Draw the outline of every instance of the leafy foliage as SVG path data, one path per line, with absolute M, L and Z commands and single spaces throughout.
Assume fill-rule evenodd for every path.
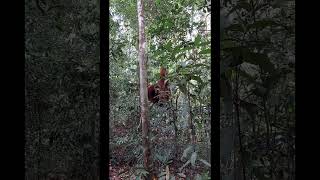
M 69 179 L 96 178 L 98 174 L 97 163 L 98 157 L 99 101 L 99 33 L 99 9 L 98 2 L 94 0 L 85 2 L 61 1 L 25 1 L 25 26 L 26 32 L 25 49 L 25 76 L 26 106 L 25 110 L 26 120 L 26 129 L 25 133 L 26 139 L 26 179 L 43 179 L 51 176 L 52 178 L 61 174 Z
M 242 0 L 238 1 L 234 0 L 228 1 L 227 0 L 222 2 L 221 16 L 222 26 L 220 30 L 222 39 L 222 56 L 221 75 L 225 81 L 230 82 L 230 86 L 232 90 L 231 95 L 228 91 L 229 87 L 223 84 L 221 88 L 223 99 L 229 98 L 233 99 L 233 107 L 231 112 L 238 130 L 234 132 L 237 136 L 236 141 L 240 148 L 235 150 L 238 161 L 234 162 L 241 173 L 234 175 L 245 177 L 248 179 L 295 179 L 295 136 L 294 132 L 295 126 L 295 104 L 294 100 L 295 92 L 295 71 L 294 67 L 295 61 L 294 57 L 295 53 L 295 5 L 294 1 L 260 1 Z
M 169 102 L 163 106 L 153 105 L 150 112 L 150 128 L 151 134 L 153 163 L 156 171 L 167 171 L 167 165 L 175 171 L 184 163 L 178 159 L 184 148 L 190 143 L 190 132 L 191 126 L 195 131 L 193 136 L 196 136 L 201 147 L 197 155 L 205 159 L 210 152 L 210 85 L 211 81 L 210 72 L 210 14 L 208 10 L 209 6 L 202 1 L 181 0 L 175 1 L 168 1 L 156 0 L 144 2 L 145 11 L 147 44 L 148 82 L 155 84 L 159 79 L 159 70 L 162 65 L 169 71 L 167 78 L 170 84 L 171 98 Z M 110 55 L 110 120 L 112 132 L 110 139 L 112 145 L 110 151 L 112 156 L 120 159 L 119 148 L 136 160 L 138 164 L 142 164 L 141 154 L 137 153 L 133 156 L 131 152 L 137 149 L 142 153 L 140 147 L 141 141 L 139 125 L 139 87 L 137 54 L 138 50 L 136 1 L 130 1 L 112 0 L 110 4 Z M 116 142 L 119 137 L 126 137 L 127 141 L 123 143 Z M 119 161 L 117 163 L 124 164 L 128 161 Z M 202 170 L 208 167 L 203 164 Z M 127 150 L 124 150 L 125 145 Z

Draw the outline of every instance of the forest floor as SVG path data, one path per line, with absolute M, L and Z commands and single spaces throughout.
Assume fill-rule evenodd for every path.
M 110 160 L 109 165 L 109 179 L 114 180 L 127 180 L 136 179 L 135 175 L 134 170 L 137 164 L 136 158 L 130 158 L 129 160 L 123 157 L 134 156 L 129 154 L 131 149 L 124 145 L 122 146 L 120 145 L 113 148 L 110 153 L 114 160 Z M 184 146 L 180 145 L 177 149 L 180 151 L 176 153 L 180 155 L 175 159 L 173 161 L 169 166 L 160 166 L 159 162 L 155 164 L 153 168 L 156 170 L 164 173 L 169 170 L 170 174 L 175 176 L 175 180 L 183 180 L 187 177 L 191 177 L 198 173 L 202 173 L 206 171 L 203 166 L 198 166 L 191 168 L 189 164 L 182 172 L 179 170 L 185 163 L 181 162 L 179 157 L 183 152 Z M 132 133 L 132 128 L 136 128 L 133 124 L 117 125 L 113 127 L 112 134 L 113 137 L 123 137 L 128 136 L 128 134 Z M 161 133 L 156 129 L 157 132 L 161 134 L 157 140 L 157 143 L 162 145 L 165 144 L 169 146 L 173 146 L 167 142 L 172 142 L 173 138 Z M 159 179 L 158 177 L 154 179 Z M 193 177 L 189 179 L 194 179 Z

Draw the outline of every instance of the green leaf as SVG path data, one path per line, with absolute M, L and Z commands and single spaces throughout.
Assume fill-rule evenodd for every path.
M 182 171 L 189 163 L 190 165 L 190 160 L 188 160 L 183 166 L 179 168 L 179 171 Z
M 183 178 L 186 178 L 186 175 L 183 173 L 177 173 L 177 175 Z
M 250 24 L 246 27 L 249 29 L 255 28 L 258 29 L 263 29 L 270 26 L 274 26 L 278 25 L 275 21 L 271 20 L 259 20 L 261 21 L 257 21 L 252 24 Z
M 161 177 L 166 175 L 166 172 L 162 172 L 158 174 L 158 177 Z
M 164 163 L 165 159 L 166 158 L 158 154 L 156 154 L 156 158 L 162 163 Z
M 167 20 L 166 23 L 166 27 L 167 29 L 171 29 L 174 25 L 172 21 L 171 20 Z
M 185 56 L 185 53 L 180 53 L 179 55 L 174 58 L 177 60 L 178 60 L 183 56 Z
M 248 82 L 255 84 L 257 84 L 262 85 L 256 81 L 255 78 L 250 75 L 246 72 L 240 69 L 239 71 L 239 75 L 247 80 L 248 80 Z
M 201 46 L 205 46 L 211 44 L 211 41 L 206 41 L 208 42 L 203 42 L 199 44 L 199 48 Z
M 175 8 L 177 11 L 179 7 L 178 3 L 177 5 L 176 3 L 174 8 Z
M 197 157 L 197 152 L 193 152 L 191 156 L 190 161 L 192 166 L 195 166 L 196 161 Z
M 264 71 L 272 73 L 275 69 L 273 64 L 272 64 L 270 60 L 266 54 L 256 53 L 247 52 L 243 54 L 244 56 L 244 61 L 252 64 L 260 66 Z
M 211 53 L 211 49 L 205 49 L 201 51 L 200 50 L 199 54 L 210 54 Z
M 263 165 L 260 161 L 256 160 L 252 160 L 251 165 L 251 166 L 256 167 L 263 167 Z
M 238 47 L 240 46 L 236 47 L 233 47 L 227 50 L 226 52 L 231 52 L 232 55 L 230 55 L 222 59 L 222 61 L 224 64 L 224 66 L 229 67 L 234 67 L 239 65 L 243 63 L 243 55 L 246 50 L 242 47 Z
M 182 159 L 187 158 L 187 156 L 192 149 L 192 146 L 191 145 L 189 146 L 183 151 L 183 156 L 182 154 L 181 160 L 184 160 Z
M 225 30 L 230 31 L 235 31 L 244 32 L 244 28 L 243 28 L 242 24 L 233 24 L 225 28 Z
M 251 6 L 248 2 L 242 1 L 240 2 L 233 8 L 232 8 L 228 14 L 228 16 L 235 11 L 240 9 L 244 9 L 249 12 L 250 10 L 251 12 Z
M 207 166 L 210 167 L 211 167 L 211 164 L 205 160 L 201 159 L 198 160 Z
M 201 83 L 199 86 L 199 88 L 200 94 L 201 92 L 204 88 L 205 86 L 209 84 L 209 82 L 204 82 L 206 83 Z
M 191 74 L 190 79 L 196 80 L 199 84 L 203 83 L 202 79 L 198 76 L 194 75 L 192 75 Z
M 232 48 L 237 47 L 236 43 L 234 41 L 228 40 L 226 41 L 222 41 L 221 44 L 221 48 L 222 50 Z
M 174 53 L 177 53 L 190 50 L 194 48 L 190 46 L 191 47 L 185 47 L 180 49 L 176 49 L 175 48 Z
M 195 41 L 194 42 L 197 47 L 200 45 L 201 38 L 199 34 L 195 39 Z
M 164 49 L 171 50 L 172 48 L 172 42 L 170 40 L 164 47 L 166 48 Z
M 276 0 L 272 2 L 271 5 L 275 8 L 280 8 L 287 4 L 289 3 L 287 2 L 293 1 L 295 0 Z
M 182 45 L 179 45 L 175 47 L 174 48 L 172 52 L 174 54 L 178 54 L 180 51 L 180 47 L 181 49 Z
M 210 67 L 211 66 L 201 63 L 197 64 L 196 64 L 192 66 L 193 68 L 202 67 L 209 69 Z

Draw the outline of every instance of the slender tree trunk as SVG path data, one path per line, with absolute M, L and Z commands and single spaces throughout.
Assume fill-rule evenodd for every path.
M 145 177 L 148 179 L 151 179 L 151 173 L 152 173 L 150 168 L 151 160 L 150 156 L 151 156 L 150 144 L 149 133 L 148 107 L 147 90 L 147 74 L 145 48 L 146 44 L 145 39 L 145 30 L 144 17 L 143 0 L 137 0 L 138 19 L 139 29 L 139 52 L 138 56 L 139 60 L 140 86 L 140 100 L 141 112 L 142 130 L 143 152 L 144 163 L 144 167 L 149 173 L 149 177 Z
M 221 86 L 226 89 L 225 90 L 225 94 L 223 98 L 224 114 L 224 119 L 223 117 L 221 121 L 220 134 L 220 150 L 221 174 L 221 180 L 234 180 L 235 178 L 235 170 L 232 165 L 233 164 L 233 160 L 232 156 L 235 152 L 234 142 L 235 142 L 235 134 L 236 129 L 234 124 L 233 115 L 232 89 L 231 85 L 227 77 L 223 76 L 221 78 Z
M 240 101 L 239 92 L 239 73 L 237 68 L 236 70 L 235 89 L 235 94 L 234 92 L 235 98 L 235 104 L 234 102 L 235 108 L 235 112 L 236 120 L 235 124 L 237 129 L 236 135 L 238 138 L 239 139 L 235 139 L 235 146 L 238 147 L 239 147 L 239 152 L 237 152 L 235 153 L 235 157 L 240 157 L 234 159 L 239 159 L 238 162 L 235 162 L 237 171 L 237 176 L 238 180 L 246 180 L 246 175 L 245 166 L 243 158 L 243 146 L 241 136 L 241 132 L 240 113 L 240 109 L 239 105 Z M 242 169 L 242 173 L 241 171 Z
M 37 103 L 36 106 L 38 118 L 38 138 L 39 136 L 38 143 L 38 160 L 37 164 L 38 162 L 37 176 L 38 180 L 41 179 L 41 168 L 42 170 L 41 164 L 41 160 L 42 154 L 41 149 L 42 133 L 41 134 L 42 125 L 41 112 L 39 103 Z
M 190 94 L 188 93 L 187 97 L 189 109 L 189 115 L 188 122 L 190 137 L 190 143 L 194 145 L 196 144 L 196 135 L 195 128 L 193 122 L 192 110 L 191 99 Z M 187 86 L 187 92 L 189 92 L 189 89 Z
M 177 116 L 178 106 L 178 102 L 179 94 L 176 98 L 174 106 L 172 102 L 171 103 L 171 108 L 173 120 L 174 132 L 174 155 L 177 159 L 178 154 L 177 150 L 178 134 L 177 121 Z

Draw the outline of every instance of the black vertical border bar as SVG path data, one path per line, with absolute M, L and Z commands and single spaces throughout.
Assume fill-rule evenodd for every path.
M 1 139 L 2 145 L 1 150 L 4 150 L 1 164 L 4 165 L 2 170 L 1 177 L 6 177 L 6 175 L 12 179 L 24 179 L 25 177 L 25 123 L 25 93 L 24 89 L 25 85 L 25 59 L 25 2 L 21 2 L 21 4 L 16 1 L 6 1 L 2 6 L 3 8 L 1 12 L 1 22 L 7 26 L 0 29 L 2 30 L 2 41 L 1 56 L 3 57 L 1 75 L 1 86 L 2 84 L 1 93 L 2 97 L 1 102 L 3 105 L 1 109 L 2 124 L 1 127 Z M 9 7 L 15 7 L 13 8 L 7 8 Z
M 213 179 L 220 179 L 220 0 L 213 0 L 212 6 L 213 6 L 211 18 L 211 33 L 212 31 L 211 43 L 213 51 L 212 52 L 212 60 L 211 67 L 212 83 L 211 81 L 212 87 L 211 93 L 212 103 L 212 138 L 212 157 L 211 155 L 212 173 Z
M 23 94 L 20 95 L 24 97 L 23 98 L 21 97 L 23 104 L 22 114 L 23 112 L 21 119 L 23 116 L 23 123 L 22 127 L 23 131 L 23 154 L 21 154 L 23 157 L 23 161 L 22 166 L 23 164 L 23 170 L 21 174 L 25 179 L 26 177 L 26 156 L 25 158 L 26 152 L 25 154 L 26 142 L 27 142 L 25 134 L 26 130 L 26 119 L 25 115 L 26 101 L 26 87 L 25 72 L 26 64 L 25 53 L 26 49 L 25 45 L 25 36 L 26 32 L 25 21 L 26 17 L 25 12 L 26 14 L 25 5 L 26 2 L 24 1 L 23 7 L 21 4 L 22 17 L 21 21 L 24 23 L 21 22 L 21 34 L 22 44 L 21 49 L 23 53 L 21 53 L 21 57 L 23 60 L 22 66 L 23 70 L 23 76 L 22 74 L 23 79 L 22 83 L 23 87 L 20 88 L 23 88 Z M 16 58 L 19 59 L 21 58 Z M 21 178 L 22 180 L 22 177 Z
M 1 111 L 1 140 L 2 146 L 1 148 L 3 156 L 1 163 L 5 169 L 2 169 L 1 177 L 6 177 L 6 175 L 12 179 L 24 179 L 25 177 L 25 123 L 24 117 L 25 111 L 25 94 L 24 87 L 25 83 L 24 79 L 25 73 L 24 74 L 25 62 L 25 43 L 24 39 L 25 35 L 25 2 L 18 3 L 17 1 L 6 1 L 2 6 L 3 8 L 1 12 L 1 22 L 7 26 L 2 28 L 2 38 L 1 42 L 3 46 L 1 47 L 2 65 L 1 76 L 1 96 L 2 94 L 1 102 L 2 106 Z M 7 8 L 9 7 L 15 7 L 13 8 Z
M 109 64 L 107 60 L 108 56 L 108 35 L 107 37 L 108 29 L 108 13 L 109 1 L 104 0 L 100 0 L 100 139 L 99 153 L 100 155 L 100 180 L 104 180 L 108 179 L 109 170 L 108 169 L 108 145 L 107 141 L 108 135 L 107 136 L 108 124 L 108 115 L 107 117 L 109 101 L 108 75 L 109 71 L 108 66 Z

